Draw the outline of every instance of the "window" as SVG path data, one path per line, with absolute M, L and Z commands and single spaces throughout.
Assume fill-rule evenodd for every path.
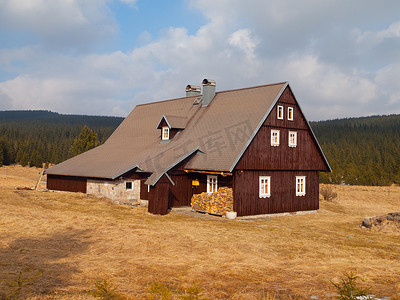
M 296 176 L 296 196 L 305 196 L 306 193 L 305 186 L 306 177 L 304 176 Z
M 297 132 L 293 131 L 289 131 L 289 147 L 296 147 L 297 145 Z
M 169 127 L 162 127 L 162 140 L 169 140 Z
M 271 130 L 271 146 L 279 146 L 279 139 L 280 131 L 278 130 Z
M 284 114 L 283 110 L 283 106 L 278 106 L 277 109 L 277 117 L 278 119 L 282 119 L 284 118 L 283 114 Z
M 207 193 L 210 193 L 217 192 L 217 176 L 215 175 L 207 175 Z
M 271 193 L 270 192 L 270 176 L 260 176 L 259 179 L 259 198 L 263 198 L 270 197 Z
M 131 190 L 132 188 L 132 182 L 126 182 L 126 190 Z
M 288 107 L 288 120 L 293 121 L 293 107 Z

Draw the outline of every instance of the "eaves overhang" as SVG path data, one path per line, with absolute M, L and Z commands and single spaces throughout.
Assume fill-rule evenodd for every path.
M 138 168 L 136 169 L 140 172 L 143 172 L 143 170 L 137 165 L 134 166 L 122 172 L 118 173 L 118 174 L 113 176 L 112 179 L 114 180 L 119 177 L 128 172 L 134 170 L 132 169 Z
M 168 178 L 169 177 L 167 173 L 169 171 L 177 165 L 193 154 L 199 151 L 203 153 L 199 148 L 200 147 L 196 147 L 196 148 L 181 157 L 165 169 L 162 172 L 158 173 L 158 176 L 152 180 L 150 180 L 151 176 L 146 180 L 145 184 L 152 186 L 154 186 L 161 178 L 164 174 L 166 174 Z M 173 182 L 171 178 L 171 182 Z

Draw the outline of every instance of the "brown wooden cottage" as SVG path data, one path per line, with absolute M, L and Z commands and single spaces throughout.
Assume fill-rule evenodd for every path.
M 171 207 L 190 206 L 191 196 L 204 192 L 214 192 L 218 187 L 227 186 L 233 188 L 234 210 L 239 216 L 315 210 L 319 208 L 319 171 L 330 172 L 330 167 L 290 87 L 288 82 L 217 92 L 215 81 L 204 79 L 202 95 L 200 87 L 187 85 L 186 97 L 136 106 L 106 142 L 100 146 L 50 168 L 47 171 L 47 189 L 100 194 L 113 198 L 130 197 L 148 200 L 148 211 L 155 214 L 166 214 Z

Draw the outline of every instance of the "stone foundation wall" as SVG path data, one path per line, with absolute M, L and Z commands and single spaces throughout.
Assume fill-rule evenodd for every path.
M 92 194 L 106 197 L 118 204 L 129 204 L 134 205 L 138 204 L 140 197 L 140 180 L 125 180 L 105 181 L 101 180 L 87 179 L 87 194 Z M 127 190 L 126 186 L 126 182 L 132 182 L 132 188 Z

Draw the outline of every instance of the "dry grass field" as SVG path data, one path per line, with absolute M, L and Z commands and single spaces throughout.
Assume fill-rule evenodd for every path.
M 359 228 L 361 221 L 366 217 L 400 210 L 400 187 L 333 186 L 339 197 L 333 202 L 322 201 L 318 213 L 307 215 L 285 216 L 255 220 L 233 220 L 197 214 L 190 216 L 174 212 L 164 216 L 155 216 L 147 213 L 146 209 L 115 205 L 106 200 L 82 194 L 40 191 L 16 190 L 16 186 L 35 186 L 39 176 L 39 169 L 15 166 L 0 168 L 0 294 L 9 295 L 20 286 L 19 295 L 24 299 L 93 299 L 89 292 L 94 288 L 96 280 L 112 280 L 118 292 L 128 299 L 147 299 L 150 295 L 148 287 L 157 282 L 178 294 L 197 282 L 205 299 L 301 299 L 316 296 L 320 299 L 335 298 L 335 289 L 331 282 L 339 281 L 345 272 L 353 272 L 361 278 L 360 286 L 371 287 L 371 292 L 378 296 L 400 297 L 400 234 L 396 232 L 371 231 Z

